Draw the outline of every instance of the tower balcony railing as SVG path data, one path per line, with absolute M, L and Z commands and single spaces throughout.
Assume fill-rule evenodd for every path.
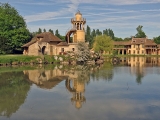
M 71 22 L 78 21 L 86 22 L 86 19 L 85 18 L 81 18 L 80 20 L 75 19 L 77 18 L 73 18 L 72 17 Z

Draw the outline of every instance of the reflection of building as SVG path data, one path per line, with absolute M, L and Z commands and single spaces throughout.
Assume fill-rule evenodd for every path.
M 52 88 L 62 81 L 68 78 L 68 75 L 65 75 L 64 71 L 58 70 L 60 69 L 48 70 L 43 70 L 39 69 L 41 70 L 35 69 L 37 70 L 26 70 L 25 69 L 24 74 L 27 75 L 29 80 L 34 83 L 38 86 L 42 88 L 50 89 Z
M 134 55 L 160 55 L 160 45 L 157 44 L 152 40 L 145 38 L 132 38 L 132 40 L 128 41 L 114 41 L 114 50 L 117 50 L 118 54 L 122 54 L 123 55 L 127 54 Z
M 70 79 L 66 80 L 66 87 L 70 93 L 71 92 L 73 94 L 73 98 L 72 96 L 71 100 L 74 104 L 75 101 L 75 107 L 79 109 L 80 108 L 82 107 L 82 103 L 86 101 L 86 99 L 84 95 L 85 89 L 85 85 L 84 81 L 72 80 L 68 80 Z M 71 88 L 71 82 L 73 86 Z
M 124 57 L 126 58 L 121 58 L 121 64 L 124 64 L 131 67 L 131 72 L 132 74 L 136 74 L 138 73 L 143 74 L 147 73 L 146 68 L 144 71 L 144 67 L 147 67 L 160 66 L 160 57 Z
M 52 70 L 46 70 L 42 69 L 36 70 L 26 70 L 25 69 L 24 74 L 27 75 L 29 80 L 34 83 L 38 86 L 42 88 L 49 89 L 51 89 L 61 82 L 61 81 L 66 80 L 65 85 L 66 83 L 66 88 L 67 88 L 69 92 L 73 94 L 73 98 L 72 96 L 71 100 L 74 104 L 75 103 L 76 108 L 78 108 L 78 109 L 82 107 L 82 103 L 86 101 L 86 99 L 84 95 L 85 89 L 85 85 L 90 79 L 89 80 L 90 75 L 89 74 L 90 70 L 85 70 L 86 66 L 79 66 L 77 65 L 75 69 L 67 69 L 61 70 L 58 68 L 57 67 Z
M 23 54 L 26 55 L 39 55 L 43 54 L 50 55 L 54 55 L 65 54 L 66 51 L 75 51 L 77 50 L 77 46 L 78 42 L 85 42 L 85 33 L 84 26 L 86 22 L 86 19 L 83 18 L 81 13 L 79 11 L 75 14 L 75 18 L 73 18 L 71 19 L 72 27 L 69 31 L 67 31 L 65 38 L 65 42 L 61 40 L 61 39 L 49 32 L 44 32 L 35 36 L 31 41 L 22 46 L 24 49 Z M 73 38 L 71 41 L 70 37 L 72 33 L 73 34 Z
M 125 65 L 130 66 L 130 72 L 131 74 L 136 75 L 136 81 L 139 85 L 140 83 L 141 85 L 142 79 L 146 74 L 153 72 L 152 69 L 147 69 L 147 67 L 151 67 L 149 68 L 156 66 L 154 67 L 159 66 L 160 66 L 160 57 L 124 57 L 126 58 L 121 58 L 121 64 Z M 160 71 L 156 71 L 156 72 L 160 74 Z

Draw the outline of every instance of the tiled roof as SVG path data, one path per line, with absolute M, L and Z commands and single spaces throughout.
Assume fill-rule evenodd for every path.
M 114 41 L 114 45 L 131 45 L 131 40 L 129 41 Z
M 147 39 L 145 43 L 145 45 L 157 45 L 153 40 Z
M 44 32 L 42 33 L 37 35 L 38 38 L 44 38 L 40 41 L 43 42 L 53 42 L 53 41 L 57 42 L 61 42 L 62 40 L 56 36 L 54 35 L 50 32 Z
M 28 47 L 37 41 L 36 37 L 33 37 L 35 38 L 31 38 L 33 39 L 29 42 L 23 45 L 22 47 Z
M 131 44 L 144 44 L 145 43 L 147 39 L 145 38 L 132 38 L 132 40 Z
M 145 38 L 132 38 L 132 40 L 128 41 L 114 41 L 114 45 L 131 45 L 134 44 L 132 45 L 136 44 L 134 45 L 138 44 L 151 45 L 157 45 L 153 40 Z
M 57 46 L 69 46 L 67 42 L 59 42 L 61 43 L 57 44 Z
M 37 34 L 34 38 L 33 37 L 31 41 L 23 45 L 22 47 L 28 47 L 32 44 L 36 42 L 37 42 L 37 38 L 41 38 L 43 39 L 39 42 L 62 42 L 62 40 L 56 36 L 49 32 L 42 32 L 44 33 Z

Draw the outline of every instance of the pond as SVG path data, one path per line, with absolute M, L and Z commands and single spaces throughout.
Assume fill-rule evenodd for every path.
M 120 62 L 116 63 L 106 62 L 102 65 L 83 66 L 79 65 L 72 66 L 62 65 L 37 66 L 19 67 L 0 67 L 0 120 L 71 120 L 98 120 L 146 120 L 159 120 L 160 116 L 160 58 L 148 57 L 131 57 L 129 58 L 122 58 Z

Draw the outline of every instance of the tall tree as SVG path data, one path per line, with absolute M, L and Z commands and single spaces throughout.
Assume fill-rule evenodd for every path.
M 39 34 L 42 33 L 42 29 L 40 28 L 39 28 L 37 33 Z
M 96 37 L 96 32 L 94 28 L 91 33 L 92 38 Z
M 56 35 L 59 39 L 61 37 L 59 33 L 58 28 L 55 32 L 55 37 Z
M 53 30 L 49 29 L 49 33 L 50 31 L 53 35 L 54 34 Z
M 108 30 L 108 29 L 104 30 L 103 31 L 103 35 L 107 35 L 108 36 L 109 35 Z
M 96 36 L 101 35 L 102 35 L 102 33 L 98 28 L 96 31 Z
M 137 30 L 137 34 L 134 36 L 137 38 L 145 38 L 146 36 L 147 35 L 143 32 L 142 28 L 144 27 L 140 25 L 135 29 Z
M 113 39 L 112 41 L 111 37 L 104 35 L 99 35 L 101 36 L 96 36 L 94 40 L 94 43 L 93 47 L 94 51 L 98 52 L 102 52 L 101 53 L 105 51 L 106 52 L 110 52 L 111 53 L 113 49 Z
M 92 40 L 91 32 L 91 28 L 87 25 L 85 38 L 87 43 L 88 41 L 90 46 L 91 46 L 91 43 L 93 39 Z
M 22 50 L 21 47 L 22 45 L 30 40 L 31 36 L 29 31 L 26 26 L 26 24 L 22 16 L 20 15 L 19 14 L 15 8 L 11 6 L 7 3 L 0 3 L 0 35 L 1 37 L 6 39 L 7 41 L 6 45 L 8 49 L 7 51 L 3 51 L 3 52 L 8 53 L 13 53 L 18 50 Z
M 46 29 L 44 27 L 43 32 L 46 32 Z

